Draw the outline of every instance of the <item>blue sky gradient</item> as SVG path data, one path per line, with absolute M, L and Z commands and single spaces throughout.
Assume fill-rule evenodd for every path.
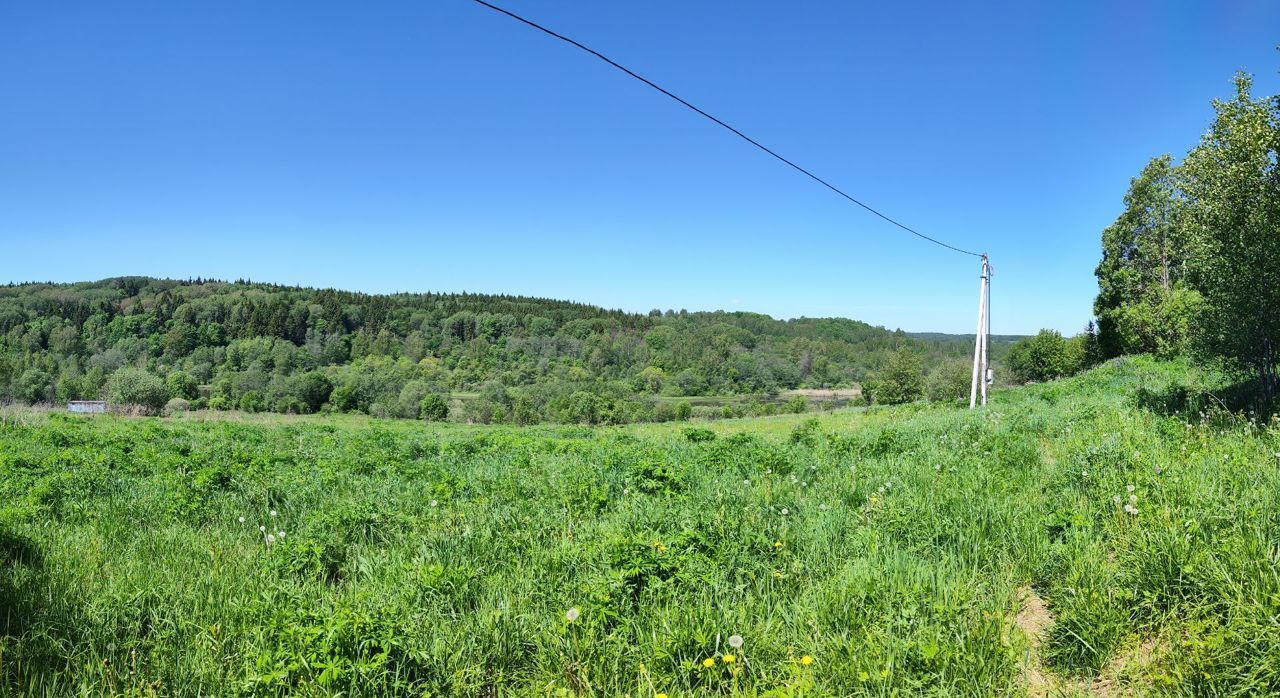
M 639 311 L 658 308 L 753 310 L 780 317 L 843 316 L 907 330 L 973 332 L 978 262 L 898 231 L 679 106 L 590 57 L 466 0 L 379 3 L 5 3 L 0 9 L 0 281 L 96 279 L 120 275 L 238 278 L 369 291 L 482 291 L 564 298 Z M 1272 2 L 995 3 L 977 9 L 954 3 L 611 2 L 507 0 L 506 7 L 579 39 L 718 116 L 889 215 L 958 246 L 989 251 L 994 267 L 993 332 L 1076 331 L 1090 318 L 1100 230 L 1117 216 L 1127 182 L 1152 155 L 1186 153 L 1210 122 L 1210 98 L 1229 96 L 1235 70 L 1254 72 L 1259 94 L 1280 93 L 1280 4 Z

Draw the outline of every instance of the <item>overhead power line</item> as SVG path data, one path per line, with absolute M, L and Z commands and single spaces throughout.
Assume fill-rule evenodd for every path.
M 478 4 L 505 15 L 564 42 L 583 50 L 633 78 L 645 84 L 734 134 L 764 152 L 803 174 L 851 202 L 889 223 L 919 238 L 956 252 L 978 257 L 982 254 L 956 247 L 924 234 L 894 219 L 852 196 L 825 180 L 760 143 L 727 123 L 595 50 L 577 41 L 503 8 L 482 0 L 472 0 Z

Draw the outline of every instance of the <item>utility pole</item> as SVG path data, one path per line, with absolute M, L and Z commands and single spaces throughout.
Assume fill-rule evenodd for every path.
M 986 254 L 981 254 L 981 266 L 979 304 L 970 400 L 970 408 L 973 409 L 977 404 L 980 386 L 981 404 L 986 406 L 987 400 L 988 384 L 991 379 L 988 348 L 990 329 L 990 286 L 991 268 Z

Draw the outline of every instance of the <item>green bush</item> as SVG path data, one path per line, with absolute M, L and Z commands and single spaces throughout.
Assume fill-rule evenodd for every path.
M 441 395 L 435 394 L 428 394 L 419 402 L 419 417 L 427 421 L 444 421 L 448 418 L 449 412 L 449 408 L 447 402 Z
M 144 370 L 131 367 L 124 367 L 112 374 L 106 385 L 108 400 L 113 405 L 138 407 L 148 413 L 158 413 L 169 399 L 169 393 L 163 381 L 158 377 Z

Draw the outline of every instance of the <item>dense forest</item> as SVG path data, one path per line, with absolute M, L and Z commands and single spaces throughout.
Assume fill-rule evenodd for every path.
M 609 423 L 690 417 L 695 408 L 676 398 L 713 395 L 768 395 L 795 388 L 841 388 L 876 382 L 880 372 L 915 374 L 879 392 L 883 401 L 954 396 L 967 390 L 969 339 L 934 335 L 925 340 L 847 319 L 776 319 L 753 313 L 660 311 L 638 314 L 549 299 L 473 294 L 367 294 L 256 283 L 121 277 L 96 282 L 11 284 L 0 291 L 0 398 L 37 404 L 101 398 L 154 411 L 208 408 L 305 413 L 332 410 L 393 417 L 524 423 L 540 422 Z M 716 409 L 717 417 L 776 409 L 775 405 L 743 401 Z

